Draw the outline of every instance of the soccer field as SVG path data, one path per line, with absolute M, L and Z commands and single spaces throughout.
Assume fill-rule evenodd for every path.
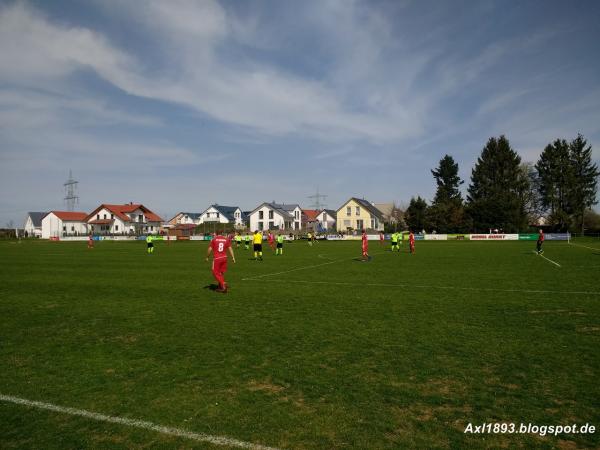
M 545 425 L 600 424 L 600 240 L 579 240 L 574 243 L 546 241 L 544 258 L 533 253 L 535 242 L 417 242 L 416 254 L 394 252 L 371 241 L 372 262 L 359 262 L 360 242 L 320 242 L 309 248 L 305 241 L 286 244 L 283 257 L 266 250 L 263 262 L 251 260 L 251 250 L 236 249 L 237 264 L 228 264 L 229 294 L 218 294 L 206 287 L 214 282 L 205 258 L 207 245 L 203 242 L 157 243 L 154 254 L 147 255 L 144 242 L 98 242 L 92 251 L 82 242 L 0 242 L 0 447 L 4 449 L 129 448 L 231 448 L 265 446 L 290 449 L 481 448 L 598 448 L 600 433 L 547 436 L 532 434 L 464 434 L 467 424 L 504 423 Z M 49 410 L 49 405 L 77 410 Z M 102 415 L 81 416 L 84 410 Z

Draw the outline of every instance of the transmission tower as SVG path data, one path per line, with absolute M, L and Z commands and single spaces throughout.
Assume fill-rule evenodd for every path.
M 321 199 L 325 199 L 328 195 L 321 194 L 319 193 L 319 189 L 317 186 L 317 190 L 316 193 L 310 196 L 307 197 L 314 200 L 314 204 L 313 202 L 310 206 L 318 210 L 320 210 L 324 209 L 327 205 L 321 201 Z
M 74 211 L 75 205 L 79 202 L 79 197 L 75 193 L 78 181 L 74 180 L 72 174 L 72 169 L 69 172 L 69 178 L 64 184 L 66 196 L 65 196 L 64 200 L 66 203 L 68 211 Z

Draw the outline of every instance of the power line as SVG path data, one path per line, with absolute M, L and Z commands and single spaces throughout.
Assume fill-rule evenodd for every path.
M 327 205 L 325 203 L 321 202 L 321 199 L 325 199 L 329 195 L 320 194 L 319 192 L 319 188 L 317 185 L 317 189 L 315 194 L 308 196 L 309 197 L 307 198 L 314 199 L 314 204 L 313 202 L 310 206 L 315 209 L 320 210 L 324 209 Z
M 73 179 L 72 170 L 69 170 L 69 178 L 64 184 L 66 195 L 64 199 L 66 203 L 68 211 L 74 211 L 76 203 L 79 203 L 79 197 L 75 193 L 78 182 Z

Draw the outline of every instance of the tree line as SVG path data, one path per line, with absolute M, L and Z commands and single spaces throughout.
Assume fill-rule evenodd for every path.
M 465 200 L 459 187 L 465 182 L 458 176 L 459 166 L 450 155 L 445 155 L 431 172 L 437 185 L 436 194 L 431 204 L 419 196 L 411 198 L 410 203 L 404 214 L 404 221 L 409 228 L 417 231 L 424 230 L 442 233 L 484 232 L 495 229 L 508 233 L 529 231 L 543 216 L 547 230 L 582 232 L 595 228 L 600 232 L 600 216 L 591 209 L 597 203 L 598 167 L 592 160 L 592 148 L 581 134 L 568 143 L 565 139 L 557 139 L 546 146 L 535 164 L 523 162 L 504 135 L 490 138 L 484 147 L 473 168 Z

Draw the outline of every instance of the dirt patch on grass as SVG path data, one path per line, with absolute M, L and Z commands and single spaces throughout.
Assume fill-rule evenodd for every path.
M 575 311 L 564 309 L 557 309 L 555 310 L 532 310 L 528 312 L 531 314 L 559 314 L 578 315 L 587 315 L 587 313 L 580 311 Z
M 574 450 L 578 448 L 577 444 L 575 442 L 566 440 L 559 440 L 557 443 L 557 447 L 562 450 Z
M 253 392 L 258 391 L 267 393 L 272 394 L 278 394 L 286 389 L 285 387 L 280 385 L 274 384 L 269 380 L 264 380 L 266 381 L 260 382 L 255 380 L 251 380 L 248 384 L 248 389 Z
M 29 360 L 29 358 L 27 358 L 19 356 L 10 356 L 8 359 L 8 365 L 19 368 L 26 366 Z
M 426 382 L 419 385 L 418 389 L 421 394 L 428 396 L 440 396 L 444 397 L 460 395 L 466 393 L 466 385 L 458 380 L 449 378 L 441 378 L 437 379 L 431 379 Z
M 115 340 L 123 343 L 130 344 L 136 343 L 138 340 L 138 336 L 132 335 L 125 335 L 123 336 L 115 336 Z
M 275 397 L 276 401 L 283 403 L 288 403 L 303 412 L 308 413 L 314 411 L 314 408 L 307 404 L 303 395 L 301 392 L 293 392 L 289 387 L 274 383 L 269 379 L 261 381 L 251 380 L 248 384 L 248 389 L 252 392 L 260 392 Z

